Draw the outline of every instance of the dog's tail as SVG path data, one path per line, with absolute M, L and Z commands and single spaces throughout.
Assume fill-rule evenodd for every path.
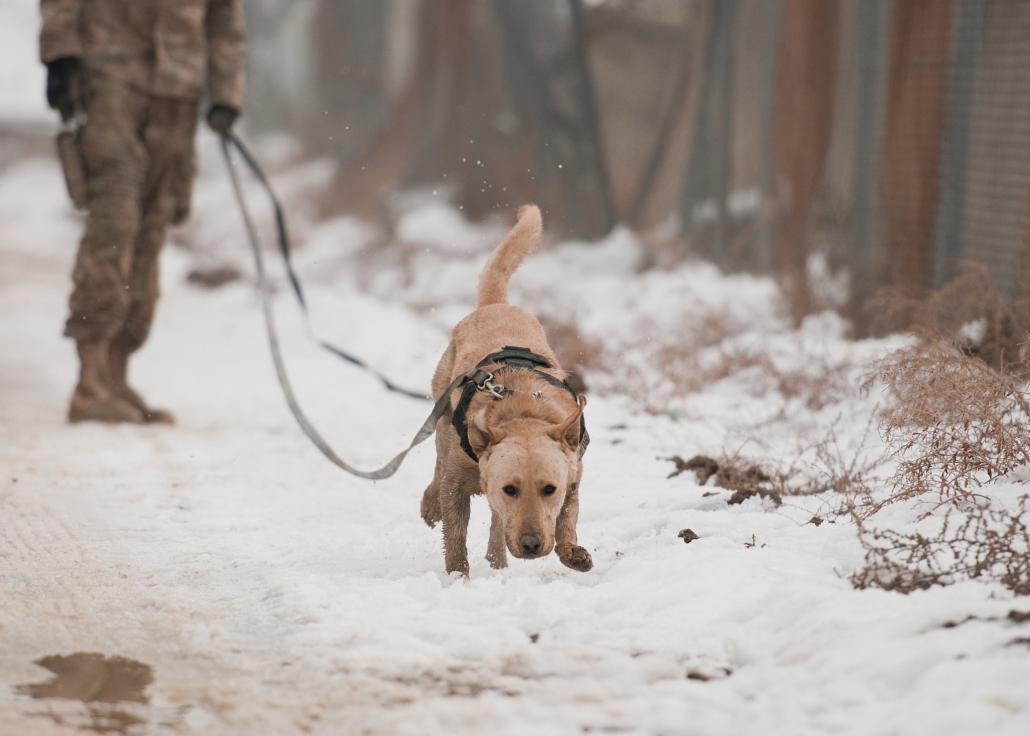
M 494 250 L 480 275 L 477 308 L 493 304 L 507 304 L 507 287 L 511 276 L 521 263 L 535 248 L 542 234 L 542 221 L 539 209 L 536 205 L 525 205 L 518 210 L 517 223 L 505 238 Z

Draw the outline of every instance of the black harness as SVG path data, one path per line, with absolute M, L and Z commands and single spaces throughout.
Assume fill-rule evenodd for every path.
M 554 368 L 548 360 L 526 348 L 507 346 L 500 351 L 491 354 L 478 363 L 464 387 L 459 401 L 453 413 L 452 424 L 457 432 L 463 450 L 476 463 L 480 460 L 469 443 L 467 413 L 476 391 L 489 393 L 497 400 L 514 391 L 494 382 L 494 372 L 484 370 L 484 366 L 498 363 L 510 368 L 530 371 L 552 385 L 567 390 L 578 404 L 579 397 L 567 381 L 561 381 L 538 368 Z M 579 453 L 581 458 L 589 442 L 589 436 L 586 429 L 585 420 L 581 414 L 580 421 L 580 446 Z

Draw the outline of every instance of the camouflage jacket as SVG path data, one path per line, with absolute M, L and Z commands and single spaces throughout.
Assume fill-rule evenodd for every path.
M 242 112 L 244 104 L 245 37 L 242 0 L 41 0 L 42 28 L 40 39 L 41 58 L 45 62 L 68 56 L 81 57 L 91 77 L 121 81 L 154 96 L 197 100 L 206 82 L 211 102 L 225 104 Z

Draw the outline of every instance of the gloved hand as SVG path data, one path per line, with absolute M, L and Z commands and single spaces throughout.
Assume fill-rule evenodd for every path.
M 207 116 L 207 121 L 210 127 L 216 134 L 223 135 L 229 132 L 239 115 L 238 111 L 232 107 L 227 105 L 217 103 L 210 106 Z
M 51 108 L 59 111 L 63 121 L 67 122 L 84 110 L 86 94 L 86 78 L 85 69 L 79 57 L 63 57 L 47 63 L 48 75 L 46 92 L 48 104 Z

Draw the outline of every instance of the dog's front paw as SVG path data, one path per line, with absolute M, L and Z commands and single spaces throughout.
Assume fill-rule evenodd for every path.
M 442 521 L 442 515 L 440 507 L 439 498 L 437 494 L 432 494 L 427 490 L 422 500 L 421 507 L 421 515 L 426 524 L 431 528 L 434 528 L 436 523 Z
M 486 555 L 486 558 L 489 562 L 492 569 L 503 569 L 508 567 L 507 556 L 502 547 L 499 553 L 488 551 Z
M 566 547 L 560 546 L 557 551 L 560 561 L 566 566 L 577 571 L 584 572 L 591 570 L 593 566 L 592 558 L 588 551 L 583 547 L 572 545 Z
M 467 580 L 470 576 L 469 565 L 467 561 L 459 562 L 453 564 L 449 562 L 445 563 L 447 574 L 450 576 L 456 573 Z

